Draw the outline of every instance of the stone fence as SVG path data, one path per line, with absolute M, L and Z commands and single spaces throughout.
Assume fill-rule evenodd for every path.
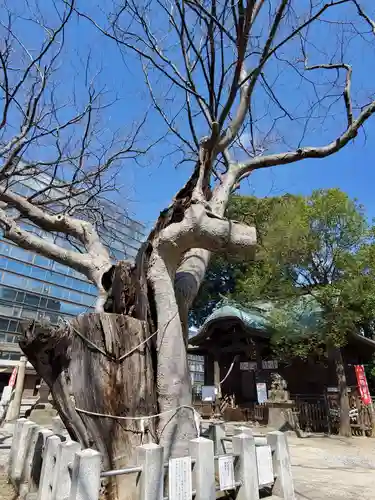
M 42 427 L 29 420 L 22 418 L 16 421 L 10 456 L 8 475 L 20 498 L 31 500 L 98 500 L 102 481 L 107 477 L 123 474 L 137 474 L 138 500 L 191 500 L 194 496 L 196 500 L 215 500 L 218 492 L 232 492 L 232 497 L 241 500 L 259 500 L 261 490 L 268 491 L 273 499 L 295 500 L 289 453 L 285 435 L 279 432 L 271 432 L 265 437 L 254 437 L 249 428 L 237 428 L 233 437 L 229 438 L 222 435 L 223 429 L 220 425 L 211 425 L 208 431 L 209 438 L 201 437 L 191 440 L 189 444 L 190 456 L 172 459 L 164 463 L 162 446 L 155 444 L 145 444 L 137 448 L 137 465 L 116 471 L 102 471 L 101 454 L 91 449 L 81 450 L 80 444 L 63 435 Z M 224 453 L 224 443 L 230 444 L 232 449 L 230 453 Z

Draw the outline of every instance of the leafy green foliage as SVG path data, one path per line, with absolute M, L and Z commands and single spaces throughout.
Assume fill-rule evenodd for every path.
M 272 345 L 281 357 L 296 356 L 305 357 L 312 353 L 323 356 L 328 347 L 345 345 L 348 332 L 358 330 L 370 337 L 374 333 L 375 302 L 375 231 L 368 226 L 362 206 L 338 189 L 316 190 L 308 197 L 287 195 L 280 197 L 258 199 L 254 197 L 234 196 L 226 213 L 232 219 L 256 226 L 258 242 L 256 261 L 252 263 L 227 260 L 224 255 L 214 259 L 201 293 L 194 306 L 194 314 L 200 324 L 223 295 L 246 307 L 258 301 L 271 301 L 275 306 L 269 317 L 274 332 Z

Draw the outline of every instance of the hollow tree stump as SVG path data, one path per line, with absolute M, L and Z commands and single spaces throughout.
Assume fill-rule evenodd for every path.
M 128 417 L 144 416 L 156 414 L 155 379 L 152 361 L 152 348 L 147 340 L 150 334 L 146 322 L 124 315 L 108 313 L 93 313 L 79 316 L 66 325 L 56 328 L 34 322 L 25 329 L 25 337 L 20 346 L 38 373 L 49 386 L 57 409 L 71 437 L 81 443 L 83 447 L 93 447 L 102 453 L 105 469 L 116 469 L 135 464 L 135 447 L 142 443 L 155 440 L 155 420 L 129 420 L 89 415 L 79 411 L 79 409 L 104 415 Z M 108 498 L 119 499 L 134 498 L 134 476 L 117 476 L 108 487 Z M 127 493 L 117 494 L 120 490 Z

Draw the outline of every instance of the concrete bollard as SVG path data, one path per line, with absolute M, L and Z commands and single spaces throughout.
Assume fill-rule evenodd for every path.
M 243 425 L 239 426 L 236 426 L 234 429 L 234 435 L 243 434 L 250 435 L 248 436 L 253 437 L 253 432 L 251 428 Z
M 47 439 L 52 436 L 53 436 L 53 432 L 51 430 L 43 428 L 38 428 L 37 435 L 32 460 L 30 464 L 30 474 L 28 484 L 28 489 L 29 493 L 35 493 L 38 491 L 40 482 L 42 468 L 43 462 L 43 456 Z
M 295 494 L 291 466 L 290 456 L 286 436 L 281 431 L 274 431 L 267 434 L 268 445 L 269 444 L 273 452 L 273 465 L 274 473 L 276 477 L 273 489 L 273 493 L 285 500 L 296 500 Z
M 23 423 L 21 431 L 19 437 L 17 448 L 13 465 L 12 470 L 11 481 L 15 487 L 18 492 L 19 488 L 22 481 L 23 470 L 25 465 L 29 446 L 31 441 L 31 437 L 37 425 L 29 420 Z
M 235 475 L 236 481 L 242 482 L 236 497 L 237 500 L 259 500 L 259 489 L 257 465 L 256 448 L 254 437 L 242 433 L 238 435 L 234 435 L 232 439 L 233 449 L 233 454 L 239 456 L 235 464 Z
M 37 424 L 31 428 L 30 432 L 28 433 L 26 445 L 26 454 L 20 484 L 19 493 L 19 497 L 23 500 L 30 491 L 31 475 L 35 452 L 36 452 L 36 446 L 40 428 Z
M 14 473 L 14 466 L 16 457 L 19 447 L 19 441 L 21 433 L 23 426 L 28 420 L 25 418 L 21 418 L 16 421 L 14 428 L 13 436 L 10 453 L 8 465 L 8 477 L 11 479 Z
M 226 453 L 224 444 L 223 440 L 226 436 L 225 431 L 225 427 L 224 423 L 211 423 L 209 427 L 208 433 L 209 437 L 214 443 L 214 455 L 222 455 Z
M 139 500 L 163 500 L 164 478 L 163 447 L 154 443 L 150 443 L 137 447 L 137 464 L 142 467 L 142 471 L 140 475 L 139 486 Z
M 216 500 L 215 479 L 214 448 L 213 440 L 200 437 L 190 441 L 189 448 L 192 459 L 195 459 L 195 463 L 193 467 L 193 475 L 192 479 L 193 483 L 193 488 L 196 492 L 195 496 L 195 500 Z
M 89 449 L 76 452 L 73 464 L 69 500 L 98 500 L 99 496 L 101 480 L 100 481 L 101 465 L 101 454 L 95 450 Z
M 57 447 L 56 462 L 53 475 L 51 500 L 67 500 L 70 494 L 71 482 L 71 475 L 75 454 L 81 450 L 81 446 L 80 443 L 73 441 L 67 441 L 65 442 L 60 442 Z
M 239 426 L 234 428 L 234 435 L 240 434 L 243 433 L 250 436 L 254 437 L 255 442 L 256 446 L 265 446 L 268 444 L 266 436 L 254 436 L 252 429 L 248 427 L 244 426 Z
M 43 455 L 42 467 L 41 472 L 37 500 L 51 500 L 52 496 L 52 483 L 54 476 L 54 471 L 56 463 L 58 448 L 59 443 L 61 443 L 61 439 L 56 435 L 52 435 L 46 439 Z
M 52 418 L 52 423 L 51 427 L 54 434 L 59 435 L 62 439 L 62 441 L 68 440 L 67 441 L 71 440 L 68 432 L 66 429 L 62 419 L 58 416 Z

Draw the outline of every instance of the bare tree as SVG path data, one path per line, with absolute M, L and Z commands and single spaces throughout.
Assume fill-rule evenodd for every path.
M 0 224 L 6 237 L 21 246 L 52 258 L 84 274 L 103 291 L 100 276 L 111 267 L 111 260 L 107 250 L 97 237 L 97 229 L 104 225 L 109 210 L 103 211 L 101 201 L 115 189 L 119 172 L 125 160 L 137 158 L 148 149 L 140 147 L 139 138 L 145 118 L 136 123 L 128 123 L 128 133 L 114 130 L 109 134 L 104 131 L 104 111 L 117 103 L 116 97 L 98 83 L 100 70 L 92 64 L 89 53 L 86 58 L 72 79 L 71 84 L 67 82 L 69 58 L 70 54 L 66 49 L 67 30 L 75 15 L 75 2 L 56 1 L 50 3 L 52 13 L 37 1 L 21 3 L 12 8 L 4 1 L 0 25 L 1 38 L 0 65 L 1 78 L 0 83 L 1 113 L 0 134 Z M 20 223 L 24 218 L 46 231 L 63 235 L 80 243 L 81 252 L 62 248 L 54 243 L 23 229 Z M 20 194 L 26 186 L 31 188 L 26 197 Z M 30 32 L 33 41 L 27 39 L 25 32 Z M 98 308 L 103 308 L 99 299 Z
M 110 268 L 93 229 L 70 218 L 59 218 L 59 230 L 75 237 L 87 247 L 87 254 L 82 257 L 88 267 L 66 258 L 67 265 L 78 266 L 98 285 L 105 313 L 78 317 L 69 327 L 56 329 L 32 325 L 21 346 L 31 362 L 50 387 L 61 415 L 71 435 L 86 445 L 95 445 L 103 454 L 105 467 L 118 468 L 134 462 L 134 446 L 146 439 L 163 443 L 167 456 L 184 453 L 187 442 L 196 432 L 191 405 L 191 390 L 186 353 L 188 312 L 200 286 L 212 252 L 221 251 L 253 255 L 256 240 L 255 229 L 224 218 L 230 193 L 255 170 L 329 156 L 339 151 L 352 141 L 375 110 L 374 89 L 359 89 L 355 99 L 352 95 L 353 53 L 349 49 L 371 44 L 374 23 L 361 4 L 354 0 L 321 1 L 263 0 L 232 1 L 160 0 L 141 2 L 131 0 L 114 6 L 110 13 L 71 6 L 80 20 L 85 20 L 114 42 L 125 58 L 137 56 L 154 109 L 165 123 L 173 153 L 178 152 L 180 162 L 193 161 L 192 175 L 160 216 L 133 264 L 122 262 Z M 108 485 L 108 497 L 119 499 L 134 498 L 134 481 L 127 476 L 120 476 Z M 33 212 L 26 199 L 18 202 L 11 202 L 23 215 L 49 230 L 53 230 L 54 218 Z M 63 255 L 51 247 L 48 254 L 58 260 Z M 19 245 L 27 245 L 26 238 L 12 236 Z M 317 146 L 308 145 L 307 140 L 317 139 Z

